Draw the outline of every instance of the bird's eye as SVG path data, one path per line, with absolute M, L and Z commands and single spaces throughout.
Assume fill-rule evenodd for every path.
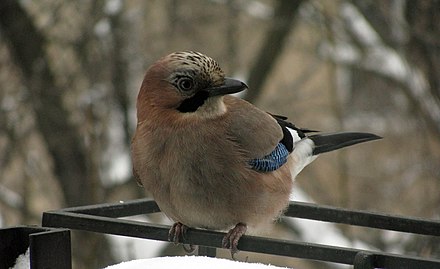
M 188 91 L 192 89 L 194 85 L 194 83 L 192 79 L 188 77 L 181 77 L 183 78 L 179 78 L 179 80 L 177 82 L 177 86 L 179 90 L 184 91 Z

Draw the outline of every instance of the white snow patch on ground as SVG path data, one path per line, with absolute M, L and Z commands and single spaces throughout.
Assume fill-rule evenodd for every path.
M 200 268 L 221 269 L 225 268 L 232 269 L 266 269 L 287 268 L 285 267 L 279 267 L 268 265 L 261 264 L 257 263 L 248 263 L 217 258 L 204 257 L 196 256 L 183 256 L 179 257 L 162 257 L 156 258 L 135 260 L 128 262 L 124 262 L 119 264 L 106 267 L 106 269 L 142 269 L 146 268 L 151 269 L 179 268 L 180 269 L 196 269 Z
M 17 257 L 16 261 L 14 266 L 9 269 L 29 269 L 30 267 L 30 249 L 28 248 L 26 252 L 23 254 L 19 255 L 19 257 Z

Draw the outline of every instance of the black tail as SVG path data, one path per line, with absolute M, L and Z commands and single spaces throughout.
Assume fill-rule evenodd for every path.
M 372 133 L 348 132 L 343 132 L 345 133 L 324 134 L 320 134 L 312 135 L 308 137 L 314 142 L 315 146 L 313 150 L 313 155 L 317 155 L 323 153 L 328 152 L 345 147 L 365 142 L 375 140 L 383 138 Z

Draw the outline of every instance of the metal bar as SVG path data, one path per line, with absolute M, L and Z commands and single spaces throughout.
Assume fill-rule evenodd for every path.
M 371 252 L 374 257 L 374 262 L 375 268 L 387 268 L 410 269 L 429 269 L 440 268 L 440 260 L 407 256 L 385 253 L 377 252 Z
M 364 251 L 360 251 L 362 252 L 357 253 L 353 265 L 354 265 L 353 269 L 373 269 L 375 268 L 374 263 L 374 254 Z
M 418 234 L 440 236 L 440 221 L 436 220 L 428 220 L 420 218 L 413 218 L 385 214 L 375 213 L 357 210 L 350 210 L 336 207 L 324 206 L 314 204 L 297 202 L 291 202 L 285 214 L 287 216 L 328 222 L 332 222 L 374 228 L 397 231 Z
M 216 257 L 216 248 L 204 246 L 199 246 L 198 249 L 197 255 L 200 256 L 212 257 Z
M 19 255 L 25 253 L 29 245 L 29 233 L 36 231 L 32 228 L 24 227 L 14 227 L 12 228 L 8 228 L 0 229 L 0 268 L 8 268 L 13 267 L 16 259 Z
M 140 199 L 138 200 L 113 204 L 96 205 L 72 208 L 43 213 L 43 225 L 51 227 L 61 227 L 96 232 L 166 241 L 168 237 L 169 226 L 147 223 L 116 218 L 134 215 L 154 213 L 161 211 L 153 200 Z M 317 260 L 321 261 L 354 265 L 356 269 L 387 268 L 440 268 L 440 261 L 438 260 L 392 254 L 381 252 L 373 252 L 350 248 L 345 248 L 309 243 L 280 240 L 251 236 L 243 236 L 240 240 L 238 247 L 240 250 L 292 257 Z M 341 223 L 368 227 L 430 235 L 439 235 L 440 227 L 440 222 L 416 218 L 411 218 L 361 211 L 350 210 L 326 206 L 320 206 L 306 203 L 292 202 L 285 215 L 322 221 Z M 182 243 L 200 246 L 199 253 L 209 256 L 215 256 L 216 248 L 220 248 L 224 233 L 197 229 L 189 229 Z
M 0 268 L 9 268 L 13 266 L 18 256 L 25 253 L 28 247 L 30 250 L 30 265 L 32 269 L 55 268 L 62 268 L 71 269 L 70 238 L 70 231 L 66 229 L 56 229 L 43 227 L 23 226 L 9 228 L 0 229 Z
M 308 243 L 273 239 L 253 236 L 243 236 L 240 240 L 238 248 L 243 251 L 248 251 L 306 259 L 310 259 L 329 262 L 345 264 L 356 264 L 357 268 L 370 268 L 374 259 L 374 268 L 433 268 L 440 266 L 440 261 L 376 252 L 368 252 L 367 256 L 358 256 L 364 251 L 359 249 L 345 248 Z M 65 212 L 54 212 L 44 213 L 43 218 L 43 225 L 51 227 L 61 227 L 103 233 L 167 241 L 168 237 L 169 226 L 153 224 L 142 222 L 127 220 L 116 219 L 64 211 Z M 198 229 L 189 229 L 185 236 L 185 240 L 181 243 L 220 248 L 224 233 L 217 232 Z M 367 262 L 371 264 L 364 264 Z
M 35 233 L 29 235 L 30 243 L 30 265 L 31 269 L 39 269 L 56 268 L 71 269 L 71 248 L 70 231 L 65 229 L 52 229 L 46 231 Z
M 284 216 L 316 220 L 320 221 L 331 222 L 381 229 L 427 235 L 440 236 L 440 220 L 428 220 L 420 218 L 391 215 L 358 210 L 351 210 L 335 207 L 318 205 L 310 203 L 295 202 L 291 202 Z M 146 199 L 135 200 L 111 204 L 104 204 L 63 209 L 62 211 L 66 211 L 75 212 L 99 216 L 114 217 L 121 217 L 161 212 L 155 201 Z
M 60 227 L 72 229 L 102 233 L 126 236 L 165 241 L 168 241 L 168 234 L 170 227 L 164 225 L 128 220 L 111 218 L 64 211 L 60 211 L 58 212 L 47 212 L 43 213 L 42 225 L 48 227 Z
M 169 226 L 153 224 L 128 220 L 114 219 L 106 217 L 88 215 L 69 212 L 50 212 L 43 215 L 43 225 L 49 227 L 59 227 L 83 230 L 87 231 L 144 238 L 164 241 L 168 241 L 168 236 Z M 313 259 L 348 264 L 353 264 L 354 258 L 358 251 L 344 248 L 326 246 L 314 244 L 281 240 L 250 236 L 243 236 L 240 240 L 238 248 L 243 251 L 249 251 L 300 258 Z M 185 236 L 185 240 L 181 243 L 220 248 L 224 233 L 217 232 L 198 229 L 189 229 Z
M 63 209 L 61 211 L 75 212 L 80 213 L 88 214 L 98 216 L 113 217 L 117 218 L 119 217 L 123 217 L 160 212 L 160 210 L 157 204 L 154 200 L 148 199 L 136 199 L 138 200 L 126 201 L 121 201 L 118 203 L 113 203 L 101 204 L 85 206 L 75 207 Z

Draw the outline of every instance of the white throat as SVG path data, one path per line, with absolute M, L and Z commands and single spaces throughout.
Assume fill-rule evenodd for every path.
M 205 118 L 212 118 L 220 116 L 226 113 L 227 109 L 225 104 L 223 100 L 223 96 L 215 96 L 209 98 L 205 100 L 204 104 L 197 109 L 194 113 L 195 114 L 200 117 Z

